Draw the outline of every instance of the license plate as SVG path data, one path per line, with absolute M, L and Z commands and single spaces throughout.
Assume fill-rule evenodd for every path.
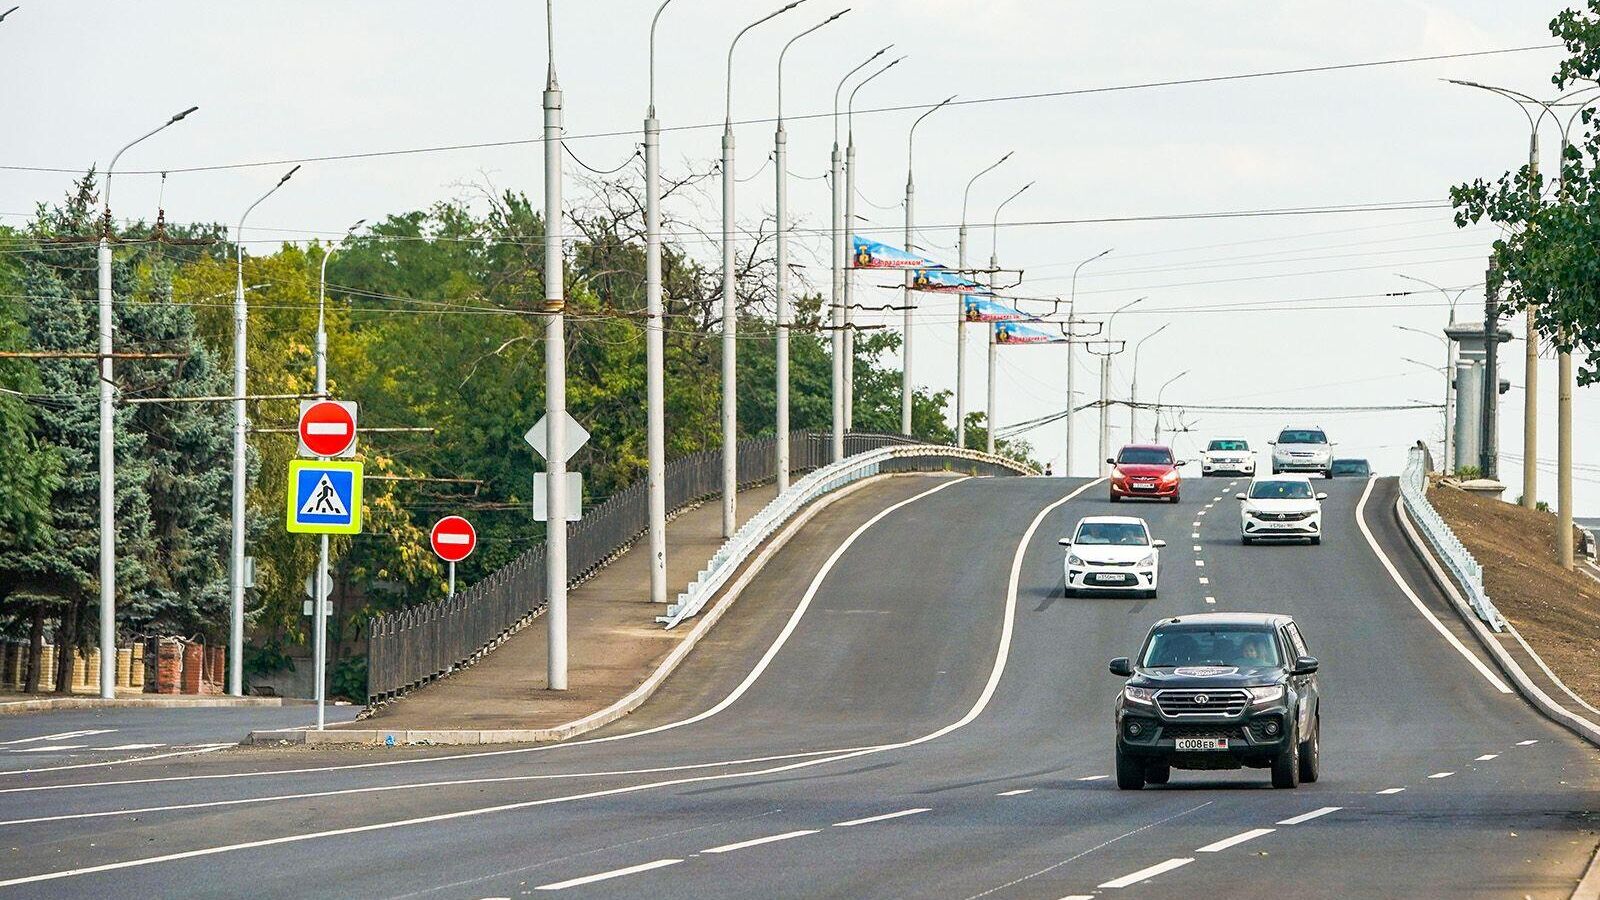
M 1138 490 L 1151 490 L 1155 489 L 1156 485 L 1152 483 L 1136 483 L 1132 486 Z
M 1228 749 L 1228 738 L 1180 738 L 1175 740 L 1175 750 L 1180 751 L 1215 751 Z
M 1097 583 L 1112 584 L 1120 584 L 1125 583 L 1127 576 L 1119 574 L 1096 574 L 1092 577 Z
M 1290 529 L 1298 527 L 1296 524 L 1279 522 L 1269 522 L 1263 524 L 1266 528 L 1279 530 Z

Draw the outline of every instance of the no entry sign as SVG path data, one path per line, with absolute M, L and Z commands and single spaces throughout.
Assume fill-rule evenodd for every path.
M 357 404 L 347 401 L 320 400 L 316 401 L 302 401 L 298 426 L 300 455 L 315 457 L 337 457 L 354 455 L 356 440 Z
M 474 551 L 476 543 L 476 535 L 473 526 L 464 518 L 457 516 L 447 516 L 434 525 L 430 534 L 430 540 L 433 550 L 441 559 L 452 563 L 464 560 Z

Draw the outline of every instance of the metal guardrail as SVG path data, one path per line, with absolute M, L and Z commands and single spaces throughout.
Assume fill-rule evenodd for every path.
M 670 629 L 700 612 L 711 597 L 715 596 L 752 553 L 802 508 L 819 497 L 852 482 L 886 471 L 966 470 L 975 474 L 1033 474 L 1032 468 L 1006 458 L 950 446 L 921 444 L 886 447 L 854 455 L 811 472 L 753 516 L 721 547 L 698 576 L 657 621 Z
M 527 624 L 546 604 L 545 548 L 541 543 L 458 595 L 368 619 L 368 703 L 389 699 L 475 661 Z M 641 478 L 590 509 L 579 522 L 568 525 L 569 584 L 579 583 L 645 533 L 648 527 L 648 486 Z M 721 491 L 721 450 L 706 450 L 669 462 L 665 474 L 666 507 L 673 513 Z M 741 441 L 737 451 L 737 471 L 741 488 L 776 478 L 775 437 Z M 830 456 L 829 433 L 822 431 L 798 431 L 791 434 L 791 472 L 804 472 L 823 466 Z M 917 443 L 903 434 L 847 433 L 846 454 L 859 454 L 889 446 Z
M 1505 631 L 1505 620 L 1488 596 L 1483 586 L 1482 568 L 1426 498 L 1426 467 L 1421 449 L 1411 449 L 1406 467 L 1400 478 L 1400 491 L 1407 513 L 1438 554 L 1446 568 L 1462 588 L 1473 610 L 1486 625 L 1496 632 Z

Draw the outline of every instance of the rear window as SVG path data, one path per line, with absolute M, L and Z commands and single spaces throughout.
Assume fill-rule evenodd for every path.
M 1213 440 L 1208 445 L 1208 450 L 1213 451 L 1246 451 L 1249 449 L 1246 441 L 1238 440 Z
M 1309 482 L 1290 480 L 1265 480 L 1252 483 L 1248 496 L 1252 499 L 1312 499 L 1315 495 Z
M 1213 628 L 1183 627 L 1165 629 L 1153 633 L 1142 657 L 1141 665 L 1148 668 L 1191 666 L 1222 666 L 1243 668 L 1281 665 L 1281 656 L 1273 631 L 1260 629 L 1245 629 L 1234 626 Z
M 1173 460 L 1170 450 L 1163 448 L 1124 448 L 1118 455 L 1117 460 L 1118 464 L 1130 464 L 1171 465 Z
M 1148 542 L 1145 527 L 1136 523 L 1087 522 L 1080 525 L 1074 541 L 1075 545 L 1145 546 Z
M 1370 473 L 1368 462 L 1362 460 L 1335 460 L 1332 466 L 1334 473 L 1339 474 L 1365 475 Z
M 1317 430 L 1286 430 L 1281 432 L 1278 438 L 1278 443 L 1301 444 L 1324 444 L 1328 442 L 1324 432 Z

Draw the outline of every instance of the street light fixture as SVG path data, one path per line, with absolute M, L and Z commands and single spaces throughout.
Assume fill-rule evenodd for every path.
M 1137 440 L 1137 403 L 1138 363 L 1140 351 L 1143 343 L 1166 329 L 1170 323 L 1166 323 L 1136 342 L 1133 358 L 1133 367 L 1131 376 L 1129 412 L 1130 424 L 1129 438 L 1130 442 Z
M 1074 423 L 1076 400 L 1075 383 L 1075 343 L 1072 339 L 1073 324 L 1076 320 L 1075 305 L 1075 289 L 1078 272 L 1086 265 L 1102 258 L 1112 252 L 1114 248 L 1108 248 L 1076 264 L 1073 272 L 1069 296 L 1067 360 L 1066 359 L 1068 407 L 1065 423 L 1065 452 L 1063 474 L 1070 477 L 1072 468 L 1074 435 Z
M 1114 310 L 1108 317 L 1102 333 L 1102 341 L 1108 348 L 1112 342 L 1119 345 L 1117 350 L 1097 354 L 1100 358 L 1099 459 L 1103 461 L 1109 454 L 1109 404 L 1110 382 L 1110 357 L 1125 350 L 1125 342 L 1114 342 L 1110 340 L 1111 326 L 1116 315 L 1147 298 L 1141 297 L 1126 303 Z M 1101 462 L 1096 465 L 1105 465 Z
M 956 370 L 956 401 L 955 416 L 956 446 L 966 448 L 965 435 L 965 330 L 966 324 L 962 300 L 958 300 L 956 307 L 957 329 Z M 1014 154 L 1014 150 L 1008 150 L 1002 157 L 977 173 L 968 182 L 963 193 L 962 215 L 958 233 L 958 269 L 964 272 L 968 267 L 967 240 L 967 213 L 971 190 L 976 181 L 1008 160 Z
M 908 270 L 906 274 L 903 317 L 901 424 L 901 433 L 909 436 L 912 432 L 913 391 L 911 374 L 912 360 L 913 312 L 915 294 L 913 290 L 914 274 Z M 915 254 L 914 215 L 915 190 L 914 185 L 914 140 L 917 129 L 924 120 L 954 100 L 957 95 L 952 95 L 921 114 L 913 123 L 908 132 L 907 149 L 907 179 L 904 205 L 905 225 L 904 243 L 907 254 Z
M 102 233 L 97 247 L 99 358 L 99 436 L 98 459 L 99 468 L 100 582 L 100 696 L 105 699 L 114 699 L 117 654 L 115 644 L 115 493 L 113 343 L 112 255 L 109 238 L 112 221 L 110 207 L 111 181 L 117 161 L 128 149 L 180 121 L 199 108 L 191 107 L 167 119 L 165 123 L 126 144 L 114 154 L 107 169 L 103 192 Z M 19 7 L 14 7 L 1 16 L 1 20 Z
M 1158 390 L 1155 408 L 1155 420 L 1154 439 L 1156 443 L 1160 443 L 1161 433 L 1161 419 L 1162 399 L 1165 389 L 1174 382 L 1188 374 L 1190 370 L 1185 370 L 1168 379 Z
M 995 431 L 997 390 L 997 345 L 994 334 L 994 328 L 991 324 L 987 329 L 987 375 L 986 452 L 995 453 Z M 991 224 L 991 256 L 989 266 L 991 272 L 989 278 L 991 290 L 995 279 L 994 270 L 998 270 L 997 247 L 998 222 L 1002 209 L 1031 187 L 1035 182 L 1030 182 L 1009 196 L 996 207 Z
M 664 410 L 664 311 L 661 260 L 659 146 L 660 132 L 655 103 L 655 63 L 656 31 L 661 15 L 672 0 L 663 0 L 652 19 L 648 41 L 649 99 L 644 126 L 645 139 L 646 253 L 647 449 L 648 536 L 650 548 L 650 596 L 653 603 L 667 603 L 666 565 L 667 561 L 666 532 Z

